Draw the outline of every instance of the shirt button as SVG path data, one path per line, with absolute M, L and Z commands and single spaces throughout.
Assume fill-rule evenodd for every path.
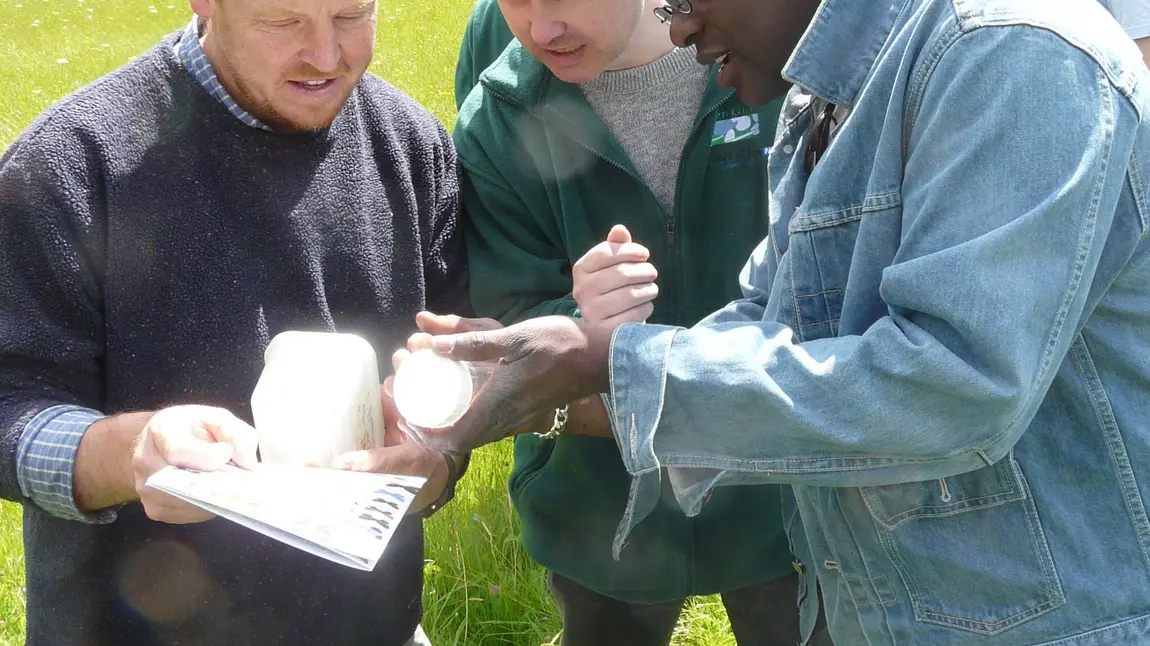
M 793 154 L 794 150 L 793 146 L 789 144 L 787 144 L 783 146 L 782 150 L 784 154 L 789 155 Z
M 793 569 L 800 575 L 805 574 L 805 565 L 800 561 L 796 560 L 792 562 Z

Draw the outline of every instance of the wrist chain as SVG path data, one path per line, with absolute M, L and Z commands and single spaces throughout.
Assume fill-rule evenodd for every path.
M 564 431 L 568 420 L 569 406 L 564 407 L 556 410 L 551 428 L 547 432 L 541 433 L 536 433 L 537 436 L 546 440 L 552 440 L 558 438 Z

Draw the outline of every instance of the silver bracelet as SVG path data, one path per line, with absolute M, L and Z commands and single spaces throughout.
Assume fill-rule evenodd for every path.
M 569 406 L 565 406 L 561 409 L 556 409 L 552 427 L 547 432 L 541 433 L 535 433 L 536 436 L 546 440 L 553 440 L 559 437 L 565 429 L 568 419 Z

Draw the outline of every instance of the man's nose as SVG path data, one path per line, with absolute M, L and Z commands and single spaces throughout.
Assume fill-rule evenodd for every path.
M 540 2 L 532 1 L 529 6 L 530 16 L 530 35 L 535 44 L 546 45 L 563 36 L 566 31 L 566 23 L 556 14 L 557 4 L 548 0 Z
M 682 48 L 690 47 L 693 44 L 700 29 L 700 23 L 693 13 L 685 14 L 677 12 L 672 15 L 670 27 L 670 37 L 672 41 L 677 47 Z
M 545 16 L 541 16 L 537 19 L 532 21 L 530 32 L 532 40 L 539 45 L 546 45 L 561 37 L 566 31 L 564 23 Z
M 308 40 L 301 54 L 301 59 L 321 73 L 334 73 L 338 68 L 341 56 L 340 49 L 334 25 L 316 21 L 308 32 Z

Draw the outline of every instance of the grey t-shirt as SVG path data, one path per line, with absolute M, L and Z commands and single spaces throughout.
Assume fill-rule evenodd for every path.
M 669 214 L 673 210 L 676 182 L 681 155 L 698 112 L 710 73 L 709 67 L 699 65 L 695 59 L 695 51 L 692 47 L 684 49 L 677 48 L 649 64 L 630 69 L 604 72 L 580 86 L 599 117 L 619 142 L 641 177 Z

